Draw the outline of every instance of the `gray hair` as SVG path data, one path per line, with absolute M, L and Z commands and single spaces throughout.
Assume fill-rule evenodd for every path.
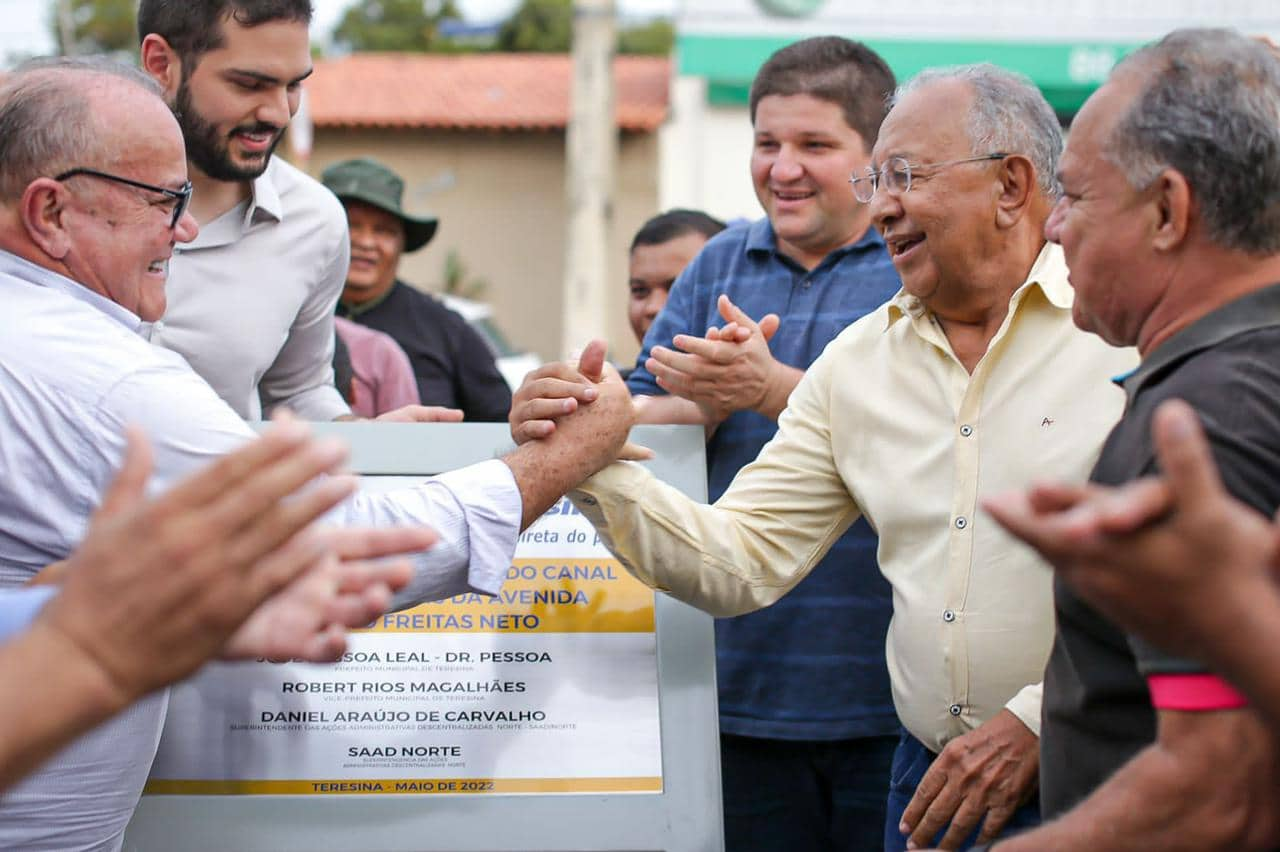
M 1166 168 L 1178 171 L 1187 181 L 1197 201 L 1207 237 L 1221 247 L 1256 255 L 1280 253 L 1280 62 L 1266 45 L 1229 30 L 1219 29 L 1180 29 L 1128 56 L 1111 75 L 1131 73 L 1146 74 L 1143 89 L 1102 146 L 1103 157 L 1123 171 L 1133 188 L 1146 189 Z
M 954 80 L 967 83 L 975 92 L 966 127 L 974 155 L 1002 152 L 1026 156 L 1036 169 L 1038 186 L 1047 197 L 1056 198 L 1059 192 L 1056 170 L 1063 147 L 1062 128 L 1055 113 L 1035 84 L 1025 76 L 985 62 L 962 66 L 924 69 L 896 90 L 891 100 L 892 107 L 908 94 L 932 83 Z
M 20 199 L 27 186 L 38 177 L 56 175 L 71 168 L 111 158 L 109 134 L 101 133 L 93 116 L 86 76 L 123 79 L 159 96 L 161 91 L 155 81 L 136 68 L 102 57 L 39 59 L 24 63 L 6 77 L 0 89 L 0 202 L 12 203 Z

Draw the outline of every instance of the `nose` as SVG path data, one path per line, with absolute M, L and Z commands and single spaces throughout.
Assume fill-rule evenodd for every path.
M 1044 235 L 1047 240 L 1054 243 L 1060 243 L 1060 238 L 1062 223 L 1065 217 L 1067 203 L 1065 197 L 1060 197 L 1053 207 L 1044 227 Z
M 661 311 L 665 305 L 668 295 L 668 291 L 655 287 L 646 300 L 643 307 L 643 315 L 649 320 L 653 320 Z
M 871 200 L 867 203 L 871 216 L 873 226 L 883 233 L 891 222 L 902 215 L 901 203 L 898 195 L 887 190 L 884 186 L 880 185 L 876 190 Z
M 282 86 L 269 91 L 259 103 L 255 116 L 259 122 L 281 128 L 285 127 L 291 119 L 294 109 L 294 104 L 287 88 Z
M 773 179 L 780 182 L 788 182 L 796 180 L 803 176 L 804 169 L 793 146 L 789 145 L 781 145 L 770 169 L 770 174 Z
M 356 225 L 349 228 L 351 244 L 356 247 L 372 249 L 374 246 L 371 238 L 372 232 L 370 228 L 362 225 Z
M 194 240 L 199 231 L 199 226 L 193 215 L 189 211 L 183 213 L 174 227 L 173 231 L 174 235 L 174 240 L 179 243 L 186 243 Z

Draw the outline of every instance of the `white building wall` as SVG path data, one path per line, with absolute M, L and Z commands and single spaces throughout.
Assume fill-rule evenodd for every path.
M 676 207 L 700 209 L 726 221 L 738 218 L 754 219 L 764 215 L 752 188 L 749 171 L 752 135 L 747 108 L 713 106 L 706 103 L 706 80 L 696 77 L 673 78 L 670 119 L 659 134 L 659 206 L 664 210 Z

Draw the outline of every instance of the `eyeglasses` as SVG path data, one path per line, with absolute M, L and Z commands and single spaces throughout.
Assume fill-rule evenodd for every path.
M 193 192 L 193 185 L 189 180 L 178 190 L 145 183 L 89 168 L 75 168 L 57 175 L 54 179 L 60 182 L 72 177 L 82 175 L 95 177 L 115 182 L 159 194 L 174 200 L 170 229 L 176 228 L 177 224 L 187 209 Z
M 882 164 L 878 172 L 868 166 L 862 176 L 856 175 L 850 178 L 855 198 L 862 203 L 870 203 L 878 188 L 882 187 L 891 194 L 898 195 L 908 192 L 912 188 L 913 171 L 935 170 L 959 164 L 999 160 L 1011 155 L 1003 152 L 995 152 L 989 154 L 944 162 L 912 164 L 904 157 L 893 157 Z

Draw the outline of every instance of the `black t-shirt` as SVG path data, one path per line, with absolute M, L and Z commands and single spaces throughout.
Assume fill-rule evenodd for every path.
M 497 369 L 493 354 L 483 339 L 463 318 L 436 299 L 397 280 L 383 300 L 370 309 L 352 312 L 340 304 L 339 314 L 391 336 L 408 355 L 415 375 L 422 404 L 460 408 L 469 422 L 506 422 L 512 399 L 510 389 Z
M 1207 433 L 1226 488 L 1239 499 L 1269 516 L 1280 506 L 1280 288 L 1280 284 L 1244 297 L 1204 317 L 1164 342 L 1123 383 L 1128 399 L 1124 416 L 1108 437 L 1090 479 L 1104 484 L 1119 484 L 1157 470 L 1149 426 L 1155 409 L 1164 399 L 1181 398 L 1196 408 Z M 1156 737 L 1156 719 L 1145 679 L 1147 675 L 1204 672 L 1203 665 L 1168 654 L 1122 632 L 1081 600 L 1060 579 L 1055 581 L 1057 633 L 1045 676 L 1041 741 L 1041 807 L 1046 820 L 1073 808 Z

